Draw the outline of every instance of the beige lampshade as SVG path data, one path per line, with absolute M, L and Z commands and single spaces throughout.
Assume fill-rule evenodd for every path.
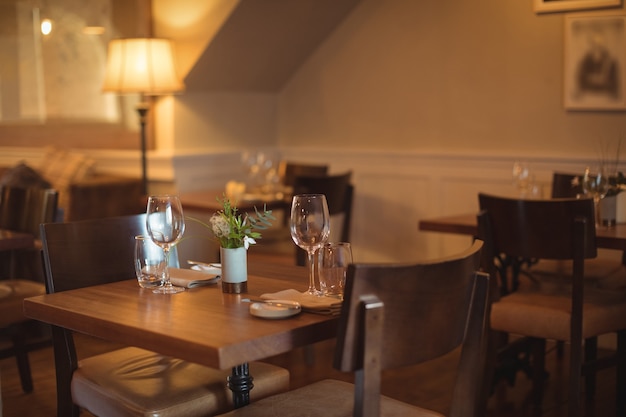
M 182 90 L 184 86 L 182 82 L 177 76 L 174 63 L 171 42 L 164 39 L 146 38 L 115 39 L 109 42 L 106 70 L 103 88 L 104 92 L 129 93 L 141 93 L 147 95 L 158 95 L 171 93 Z

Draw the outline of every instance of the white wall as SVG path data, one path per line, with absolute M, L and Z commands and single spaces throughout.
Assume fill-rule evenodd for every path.
M 620 137 L 626 139 L 626 112 L 574 112 L 564 110 L 562 102 L 563 58 L 563 13 L 538 15 L 532 11 L 532 1 L 470 0 L 443 1 L 439 0 L 364 0 L 286 85 L 279 97 L 278 122 L 278 142 L 280 146 L 335 148 L 409 150 L 459 153 L 469 151 L 520 153 L 557 156 L 572 155 L 596 158 L 599 141 L 615 143 Z

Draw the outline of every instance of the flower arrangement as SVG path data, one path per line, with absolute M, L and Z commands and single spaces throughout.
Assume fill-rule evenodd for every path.
M 275 218 L 272 214 L 271 210 L 267 210 L 264 205 L 263 211 L 259 211 L 255 206 L 255 214 L 238 214 L 238 209 L 230 201 L 226 196 L 219 200 L 223 208 L 215 213 L 210 219 L 210 226 L 213 233 L 218 240 L 222 248 L 236 248 L 243 247 L 247 250 L 251 244 L 256 244 L 256 239 L 261 239 L 261 233 L 257 230 L 264 230 L 271 226 L 272 222 Z

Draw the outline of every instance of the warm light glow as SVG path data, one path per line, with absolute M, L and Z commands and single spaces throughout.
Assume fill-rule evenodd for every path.
M 82 32 L 87 35 L 101 35 L 105 33 L 105 28 L 101 26 L 87 26 L 83 28 Z
M 185 87 L 176 74 L 171 43 L 166 39 L 143 38 L 134 38 L 132 39 L 121 39 L 111 41 L 108 46 L 108 56 L 103 91 L 122 93 L 142 93 L 148 95 L 157 95 L 171 93 L 181 90 Z
M 45 19 L 41 21 L 41 31 L 43 35 L 48 35 L 51 33 L 52 29 L 52 21 L 49 19 Z

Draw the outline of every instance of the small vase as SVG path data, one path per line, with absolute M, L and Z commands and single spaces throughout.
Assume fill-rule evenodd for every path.
M 222 291 L 225 293 L 243 293 L 247 292 L 247 252 L 244 246 L 239 248 L 220 248 L 221 269 Z

